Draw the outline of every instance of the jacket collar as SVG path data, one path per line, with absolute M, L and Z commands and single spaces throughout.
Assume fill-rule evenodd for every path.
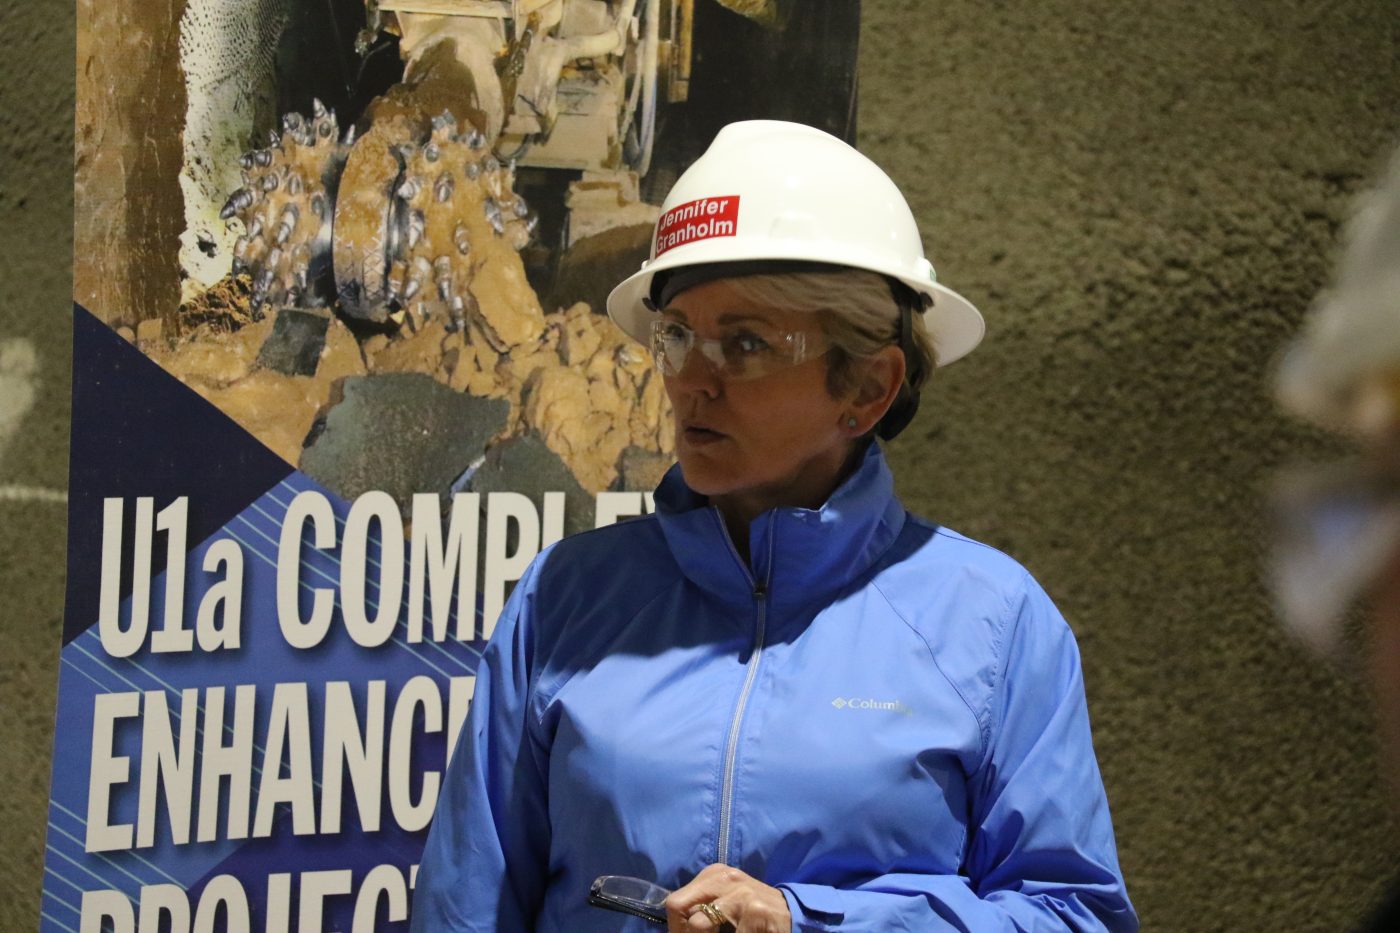
M 656 510 L 668 547 L 687 579 L 725 603 L 752 603 L 757 589 L 762 588 L 774 609 L 792 610 L 819 601 L 828 601 L 869 568 L 897 537 L 905 520 L 905 511 L 894 494 L 892 477 L 878 444 L 871 443 L 857 468 L 819 509 L 783 508 L 770 510 L 755 518 L 750 527 L 751 566 L 743 564 L 725 528 L 719 510 L 685 484 L 678 464 L 670 469 L 655 494 Z

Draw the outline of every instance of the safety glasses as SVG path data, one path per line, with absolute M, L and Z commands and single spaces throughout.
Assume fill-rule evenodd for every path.
M 723 326 L 719 337 L 701 338 L 688 326 L 674 319 L 663 318 L 653 321 L 651 328 L 651 348 L 659 369 L 665 376 L 676 376 L 681 373 L 692 351 L 697 350 L 719 375 L 728 380 L 749 380 L 759 378 L 825 354 L 829 348 L 820 337 L 803 332 L 777 330 L 758 320 L 747 320 Z

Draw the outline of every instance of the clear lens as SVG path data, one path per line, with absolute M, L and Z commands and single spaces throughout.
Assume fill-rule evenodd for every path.
M 718 338 L 700 338 L 687 326 L 670 318 L 652 322 L 652 351 L 660 369 L 666 376 L 676 376 L 682 371 L 692 351 L 698 349 L 720 375 L 729 380 L 755 379 L 797 364 L 816 355 L 808 351 L 808 336 L 802 332 L 774 331 L 761 325 L 741 324 L 729 326 Z
M 592 888 L 593 892 L 601 896 L 646 907 L 661 907 L 671 891 L 647 880 L 625 876 L 608 875 L 601 876 L 594 881 Z

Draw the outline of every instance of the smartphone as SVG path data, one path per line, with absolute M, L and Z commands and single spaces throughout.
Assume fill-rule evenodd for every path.
M 591 885 L 588 901 L 591 905 L 639 917 L 649 922 L 661 925 L 667 924 L 664 900 L 672 891 L 645 880 L 627 876 L 605 875 L 597 878 Z

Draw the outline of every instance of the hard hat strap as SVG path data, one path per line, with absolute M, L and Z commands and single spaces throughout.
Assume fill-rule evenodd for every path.
M 927 297 L 914 292 L 906 286 L 891 279 L 891 289 L 898 306 L 900 315 L 898 344 L 906 359 L 906 372 L 904 382 L 893 404 L 876 426 L 875 431 L 882 439 L 889 440 L 896 436 L 911 422 L 919 407 L 920 393 L 914 390 L 913 386 L 919 383 L 923 361 L 915 346 L 912 330 L 916 302 L 922 307 Z

